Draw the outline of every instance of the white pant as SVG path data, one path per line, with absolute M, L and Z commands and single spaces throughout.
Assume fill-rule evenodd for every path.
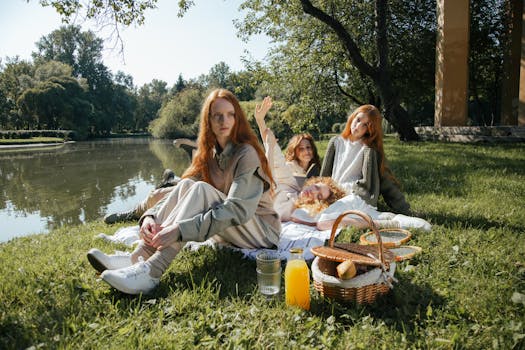
M 183 179 L 173 189 L 169 194 L 157 213 L 155 219 L 156 223 L 166 226 L 170 225 L 178 221 L 192 218 L 210 209 L 215 205 L 224 201 L 227 196 L 208 183 L 200 181 L 196 182 L 190 179 Z M 218 233 L 219 239 L 229 243 L 240 248 L 270 248 L 274 244 L 268 240 L 263 226 L 261 225 L 259 217 L 255 215 L 249 221 L 244 224 L 236 226 L 231 226 Z M 152 276 L 159 277 L 166 269 L 186 242 L 177 242 L 170 247 L 158 251 L 153 247 L 142 242 L 132 255 L 132 258 L 135 262 L 139 256 L 144 257 L 150 266 Z

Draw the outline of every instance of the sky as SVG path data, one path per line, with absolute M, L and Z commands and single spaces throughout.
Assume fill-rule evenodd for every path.
M 154 79 L 163 80 L 170 86 L 174 84 L 180 74 L 187 80 L 209 72 L 214 65 L 223 61 L 234 71 L 243 70 L 242 57 L 247 57 L 258 60 L 263 60 L 270 46 L 270 39 L 264 36 L 252 37 L 247 44 L 237 37 L 237 32 L 233 24 L 233 19 L 242 19 L 242 14 L 237 10 L 242 0 L 197 0 L 182 19 L 177 16 L 178 9 L 176 0 L 159 0 L 156 9 L 147 11 L 145 22 L 142 26 L 123 27 L 120 32 L 124 45 L 124 55 L 120 54 L 118 49 L 114 49 L 114 40 L 108 40 L 109 33 L 96 27 L 93 22 L 77 23 L 85 30 L 91 30 L 99 37 L 106 40 L 103 55 L 103 62 L 114 74 L 118 71 L 122 71 L 132 76 L 135 85 L 140 86 Z M 31 52 L 36 51 L 36 41 L 63 25 L 60 17 L 52 7 L 42 7 L 37 0 L 0 0 L 0 58 L 4 61 L 6 57 L 18 56 L 22 59 L 31 60 Z

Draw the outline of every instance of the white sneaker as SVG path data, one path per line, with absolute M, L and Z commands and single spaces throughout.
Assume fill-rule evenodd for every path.
M 101 275 L 101 279 L 116 289 L 127 294 L 138 294 L 142 293 L 146 294 L 152 291 L 159 283 L 160 279 L 156 278 L 150 276 L 150 266 L 141 261 L 131 266 L 116 270 L 106 270 Z
M 395 221 L 399 222 L 401 228 L 405 229 L 409 229 L 413 228 L 416 229 L 420 229 L 427 232 L 430 232 L 432 227 L 430 223 L 425 220 L 421 218 L 408 216 L 402 214 L 398 214 L 392 219 Z
M 114 255 L 107 255 L 101 251 L 93 247 L 87 254 L 87 258 L 90 263 L 97 271 L 101 273 L 106 270 L 112 270 L 119 269 L 133 265 L 131 259 L 131 254 L 127 252 L 116 251 Z
M 217 246 L 216 242 L 212 239 L 211 238 L 203 242 L 192 241 L 188 241 L 184 246 L 183 249 L 195 252 L 204 247 L 210 247 L 215 250 Z

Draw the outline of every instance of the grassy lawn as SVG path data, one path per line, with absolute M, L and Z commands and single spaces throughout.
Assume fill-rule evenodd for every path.
M 214 251 L 208 248 L 195 252 L 181 252 L 161 281 L 161 286 L 150 296 L 130 297 L 117 292 L 98 279 L 85 256 L 88 249 L 96 246 L 107 252 L 125 248 L 93 239 L 98 232 L 114 232 L 118 226 L 107 227 L 101 221 L 79 226 L 60 228 L 48 234 L 18 238 L 0 246 L 0 348 L 97 348 L 126 349 L 245 348 L 426 349 L 525 349 L 525 144 L 473 145 L 430 143 L 401 143 L 389 137 L 386 142 L 387 156 L 414 210 L 434 225 L 431 233 L 413 231 L 414 236 L 409 243 L 423 248 L 423 254 L 399 264 L 396 276 L 399 281 L 388 295 L 370 306 L 345 305 L 322 298 L 311 288 L 312 304 L 310 311 L 285 307 L 283 294 L 278 300 L 268 301 L 257 293 L 255 263 L 229 250 Z M 338 239 L 356 241 L 361 232 L 347 229 Z M 326 141 L 319 147 L 325 150 Z
M 47 143 L 60 143 L 64 142 L 64 138 L 50 137 L 31 137 L 33 138 L 25 139 L 0 139 L 0 146 L 4 145 L 23 144 Z

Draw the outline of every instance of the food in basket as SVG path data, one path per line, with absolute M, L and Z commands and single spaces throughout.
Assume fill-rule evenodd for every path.
M 338 277 L 343 280 L 345 280 L 353 278 L 357 273 L 356 265 L 354 264 L 352 260 L 346 260 L 338 265 L 336 268 Z

